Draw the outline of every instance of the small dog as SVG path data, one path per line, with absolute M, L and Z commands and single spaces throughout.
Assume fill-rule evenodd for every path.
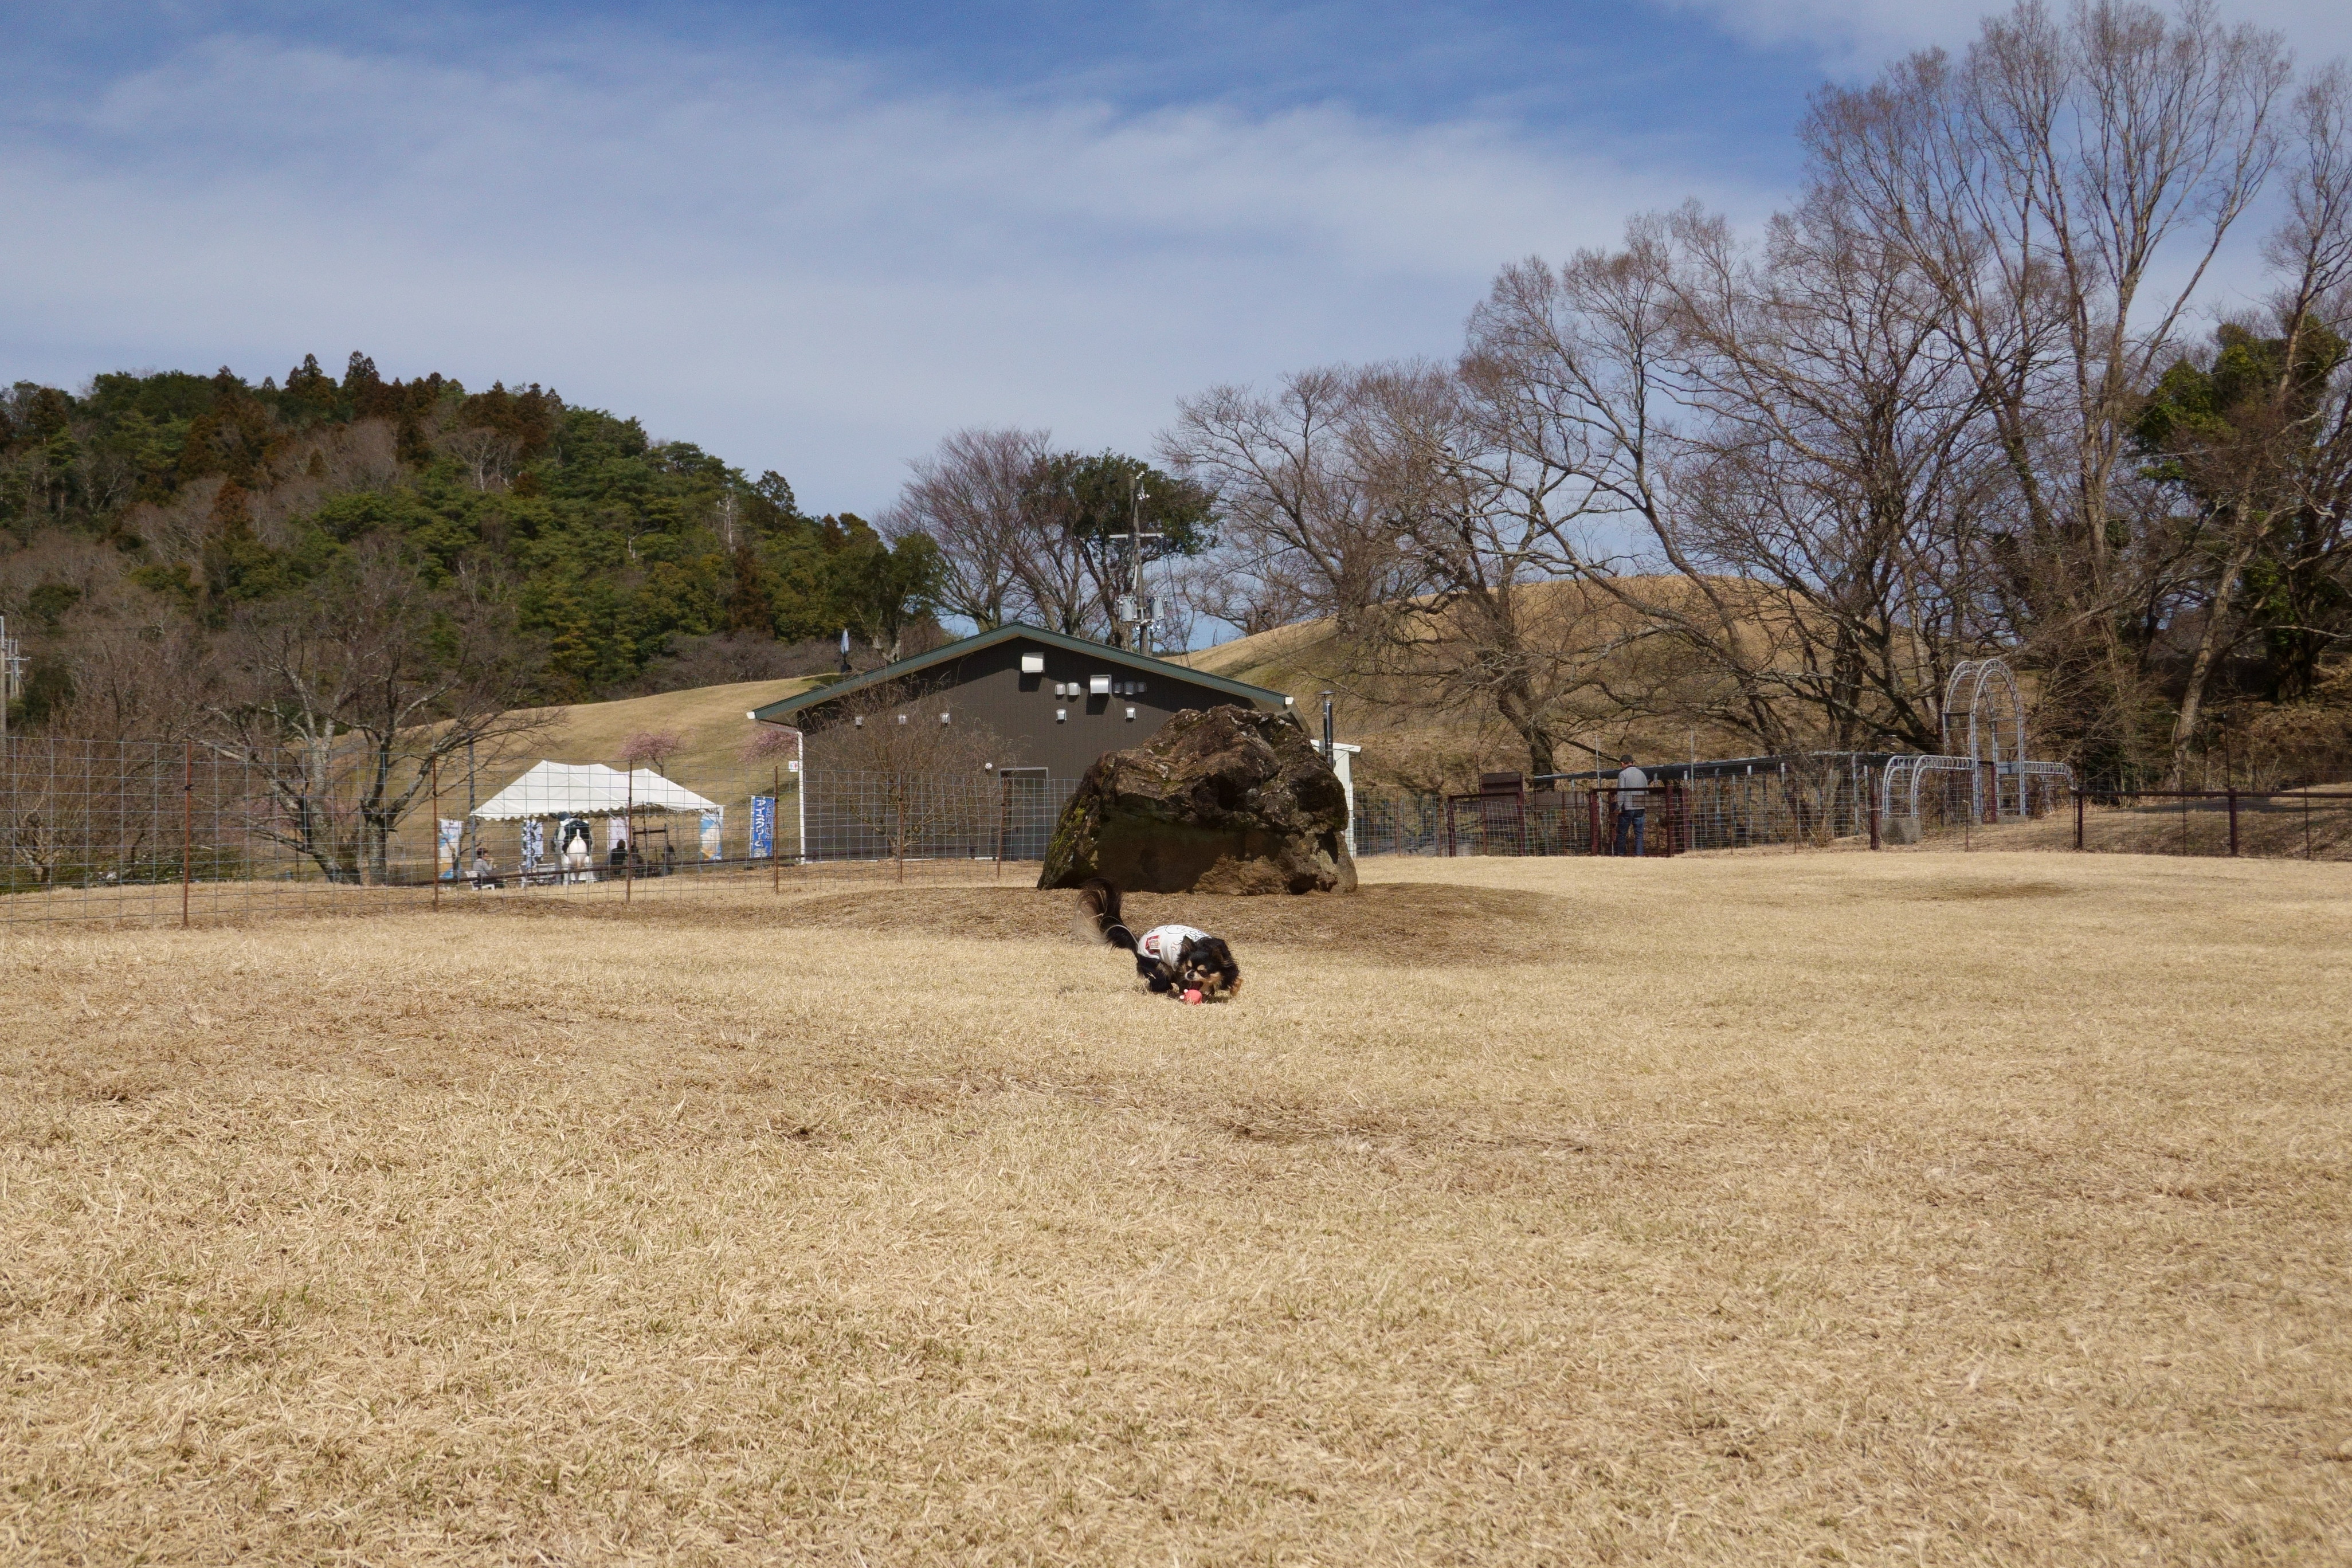
M 1138 972 L 1152 993 L 1187 1000 L 1226 1001 L 1236 995 L 1241 986 L 1240 971 L 1225 942 L 1190 926 L 1173 924 L 1156 927 L 1138 937 L 1122 923 L 1119 891 L 1104 879 L 1092 878 L 1081 889 L 1076 927 L 1083 940 L 1103 942 L 1134 954 Z

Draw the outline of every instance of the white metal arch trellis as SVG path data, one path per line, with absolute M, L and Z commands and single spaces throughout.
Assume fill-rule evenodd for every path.
M 1964 773 L 1969 779 L 1971 818 L 2031 816 L 2033 782 L 2072 778 L 2064 763 L 2027 760 L 2024 703 L 2016 679 L 2003 658 L 1965 660 L 1954 668 L 1947 688 L 1940 725 L 1941 754 L 1892 758 L 1885 767 L 1881 784 L 1881 810 L 1886 819 L 1917 822 L 1921 777 L 1935 773 Z
M 2004 659 L 1990 658 L 1964 661 L 1956 667 L 1948 682 L 1941 719 L 1943 754 L 1966 758 L 1977 781 L 1972 790 L 1979 816 L 1983 814 L 1985 784 L 1976 770 L 1990 771 L 1995 813 L 2024 812 L 2024 779 L 2016 765 L 2025 762 L 2025 721 L 2021 691 Z

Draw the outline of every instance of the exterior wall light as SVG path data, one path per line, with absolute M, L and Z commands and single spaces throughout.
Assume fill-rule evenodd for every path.
M 1137 710 L 1132 706 L 1128 706 L 1125 710 L 1125 718 L 1130 721 L 1136 719 Z
M 1097 675 L 1089 678 L 1089 694 L 1106 696 L 1110 695 L 1111 686 L 1111 678 L 1107 675 Z
M 1065 722 L 1066 719 L 1066 710 L 1056 708 L 1055 712 L 1055 722 Z
M 1040 653 L 1025 653 L 1021 656 L 1020 669 L 1023 674 L 1034 675 L 1045 673 L 1045 656 Z

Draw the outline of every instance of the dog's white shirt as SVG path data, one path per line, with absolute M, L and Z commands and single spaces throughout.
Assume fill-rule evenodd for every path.
M 1208 933 L 1186 925 L 1172 924 L 1153 928 L 1137 939 L 1137 952 L 1165 964 L 1171 970 L 1177 967 L 1185 941 L 1206 941 Z

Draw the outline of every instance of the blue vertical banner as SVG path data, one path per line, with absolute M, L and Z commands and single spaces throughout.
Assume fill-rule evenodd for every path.
M 755 859 L 772 857 L 775 847 L 775 829 L 776 798 L 772 796 L 755 796 L 751 797 L 750 839 L 749 857 Z
M 700 813 L 699 832 L 699 847 L 702 858 L 707 861 L 717 861 L 723 857 L 723 807 L 712 807 Z

